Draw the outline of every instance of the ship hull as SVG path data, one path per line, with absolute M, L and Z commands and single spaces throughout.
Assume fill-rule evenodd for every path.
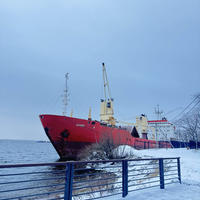
M 116 145 L 128 145 L 133 147 L 137 149 L 152 148 L 156 148 L 156 142 L 151 140 L 133 137 L 129 131 L 122 129 L 118 127 L 110 127 L 97 121 L 94 121 L 76 118 L 56 115 L 39 115 L 40 119 L 46 133 L 46 134 L 53 145 L 55 149 L 59 155 L 61 159 L 76 159 L 78 154 L 87 146 L 96 143 L 100 143 L 106 140 L 108 137 L 112 139 Z M 170 144 L 165 142 L 164 148 L 171 148 Z

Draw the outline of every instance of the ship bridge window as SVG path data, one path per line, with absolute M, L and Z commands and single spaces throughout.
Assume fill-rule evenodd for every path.
M 94 125 L 96 123 L 94 122 L 90 123 Z
M 111 103 L 109 102 L 107 102 L 107 108 L 110 108 L 111 107 Z

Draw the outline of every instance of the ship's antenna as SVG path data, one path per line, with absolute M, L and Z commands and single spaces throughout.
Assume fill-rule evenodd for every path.
M 67 99 L 68 95 L 68 91 L 67 80 L 69 79 L 68 74 L 68 72 L 65 76 L 66 80 L 65 86 L 64 95 L 61 96 L 64 97 L 63 101 L 62 101 L 64 106 L 63 109 L 63 116 L 66 116 L 67 108 L 67 106 L 69 99 Z
M 157 111 L 155 106 L 155 113 L 157 116 L 157 120 L 160 120 L 161 119 L 161 115 L 163 112 L 163 110 L 159 111 L 159 104 L 157 105 L 158 109 Z

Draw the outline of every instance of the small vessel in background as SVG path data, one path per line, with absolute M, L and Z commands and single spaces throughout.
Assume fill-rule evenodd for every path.
M 148 126 L 147 118 L 144 114 L 139 117 L 136 117 L 136 123 L 131 123 L 118 121 L 113 117 L 114 113 L 113 108 L 113 98 L 111 98 L 110 90 L 109 86 L 105 66 L 102 62 L 102 66 L 104 85 L 104 89 L 105 99 L 101 99 L 100 121 L 92 120 L 91 115 L 91 110 L 90 108 L 88 119 L 84 119 L 76 118 L 72 117 L 73 110 L 70 117 L 66 116 L 66 107 L 64 108 L 63 116 L 59 115 L 55 115 L 43 114 L 39 116 L 42 124 L 44 128 L 46 134 L 56 150 L 59 155 L 63 159 L 76 159 L 77 155 L 88 145 L 95 143 L 100 143 L 104 141 L 109 138 L 117 145 L 129 145 L 137 149 L 152 148 L 156 148 L 158 144 L 155 140 L 153 127 Z M 66 74 L 66 85 L 64 99 L 64 105 L 67 105 L 68 100 L 67 99 L 67 84 L 68 74 Z M 149 140 L 147 132 L 148 128 L 153 131 L 153 140 Z M 171 145 L 167 142 L 163 142 L 162 147 L 166 148 L 171 148 Z M 107 99 L 106 91 L 106 86 L 110 97 Z M 116 125 L 120 123 L 120 124 L 124 124 L 126 126 Z
M 44 141 L 40 140 L 42 141 L 36 141 L 36 143 L 50 143 L 50 141 Z

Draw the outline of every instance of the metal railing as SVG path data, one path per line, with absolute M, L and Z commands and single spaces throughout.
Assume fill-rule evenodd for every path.
M 51 163 L 31 164 L 9 165 L 0 165 L 0 200 L 15 199 L 37 199 L 35 198 L 62 199 L 68 200 L 75 199 L 80 199 L 80 197 L 84 197 L 84 199 L 96 199 L 116 195 L 122 194 L 122 197 L 126 197 L 129 192 L 154 187 L 159 187 L 163 189 L 165 185 L 177 182 L 181 183 L 180 164 L 180 157 L 174 158 L 165 158 L 143 159 L 112 160 L 96 161 L 74 162 L 63 162 Z

